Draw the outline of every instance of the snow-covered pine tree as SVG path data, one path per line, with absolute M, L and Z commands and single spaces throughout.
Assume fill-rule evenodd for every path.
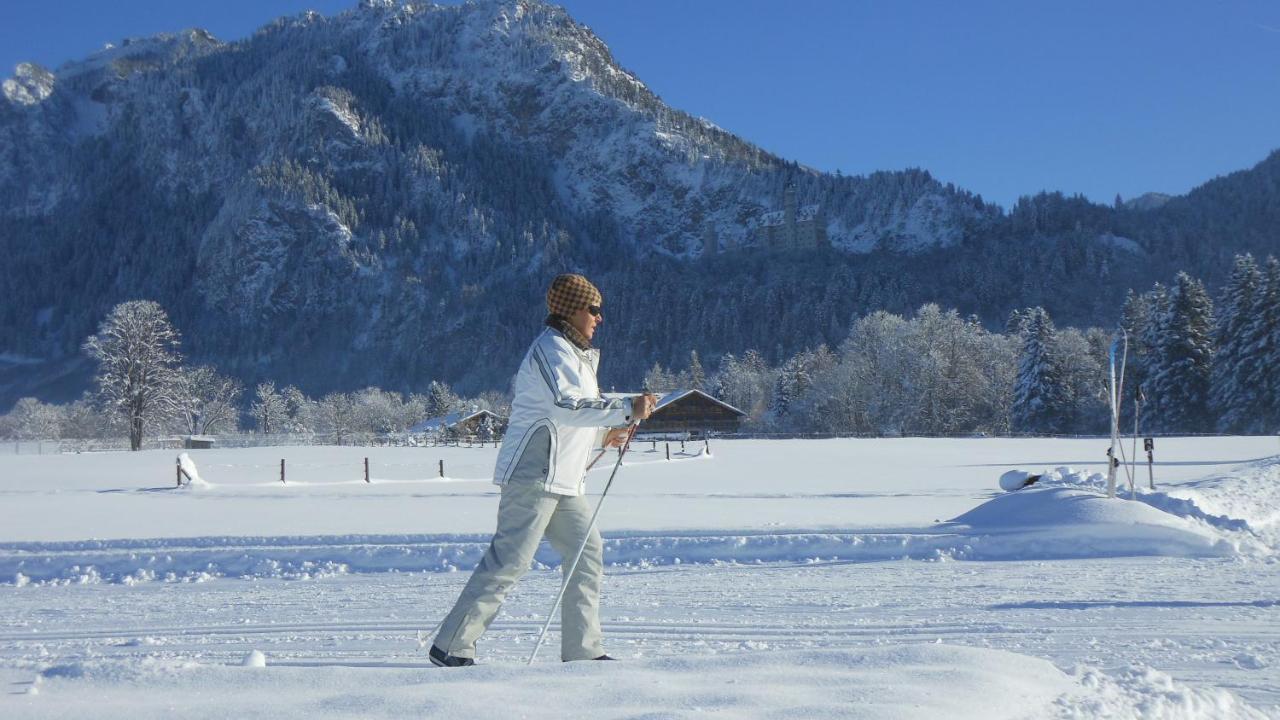
M 1280 430 L 1280 360 L 1280 261 L 1273 256 L 1267 259 L 1250 316 L 1241 331 L 1242 354 L 1248 359 L 1240 370 L 1242 391 L 1255 401 L 1253 415 L 1247 419 L 1243 428 L 1245 432 L 1269 433 Z
M 696 350 L 690 351 L 690 361 L 688 371 L 689 385 L 690 389 L 706 391 L 707 381 L 706 374 Z
M 824 344 L 815 350 L 805 350 L 789 359 L 777 370 L 772 401 L 770 408 L 771 421 L 778 430 L 789 431 L 796 429 L 794 420 L 791 416 L 792 405 L 813 387 L 814 378 L 835 364 L 836 360 L 834 355 Z
M 88 338 L 83 347 L 84 351 L 100 363 L 95 379 L 100 399 L 106 407 L 120 414 L 127 423 L 131 450 L 140 450 L 145 429 L 174 412 L 178 387 L 177 374 L 182 358 L 179 351 L 180 339 L 163 308 L 154 301 L 130 301 L 116 305 L 99 327 L 98 333 Z
M 1169 294 L 1165 285 L 1156 282 L 1151 290 L 1138 296 L 1136 303 L 1140 313 L 1135 337 L 1134 331 L 1130 330 L 1130 353 L 1127 365 L 1133 368 L 1131 377 L 1139 379 L 1139 384 L 1132 386 L 1136 389 L 1140 387 L 1146 399 L 1146 403 L 1142 411 L 1147 420 L 1146 425 L 1156 427 L 1150 420 L 1159 414 L 1161 399 L 1155 394 L 1152 379 L 1161 367 L 1159 340 L 1168 321 L 1169 307 Z M 1138 346 L 1138 354 L 1135 362 L 1133 345 Z M 1129 374 L 1128 366 L 1125 374 Z
M 1057 344 L 1056 333 L 1051 319 L 1045 309 L 1037 307 L 1024 312 L 1023 343 L 1014 395 L 1012 426 L 1017 432 L 1050 433 L 1060 432 L 1068 415 L 1064 406 L 1066 396 L 1062 374 L 1054 356 Z
M 1151 394 L 1158 400 L 1153 404 L 1159 409 L 1150 416 L 1152 426 L 1164 432 L 1207 432 L 1215 427 L 1209 406 L 1209 392 L 1213 354 L 1213 315 L 1212 302 L 1201 283 L 1184 272 L 1179 274 L 1169 295 L 1169 308 L 1162 326 L 1157 348 L 1160 365 L 1150 376 Z
M 679 389 L 681 384 L 678 374 L 668 370 L 659 363 L 655 362 L 645 376 L 643 382 L 643 390 L 661 395 Z
M 1126 331 L 1128 339 L 1128 354 L 1123 381 L 1124 387 L 1134 392 L 1147 381 L 1147 367 L 1151 360 L 1151 348 L 1148 342 L 1148 326 L 1153 322 L 1151 300 L 1147 294 L 1139 294 L 1130 289 L 1127 293 L 1122 312 L 1121 326 Z M 1109 344 L 1109 340 L 1103 345 L 1101 358 L 1104 368 L 1106 361 L 1106 349 Z
M 1218 319 L 1215 330 L 1216 352 L 1211 374 L 1210 405 L 1218 417 L 1217 430 L 1231 433 L 1246 432 L 1250 425 L 1259 416 L 1261 396 L 1252 391 L 1245 379 L 1254 373 L 1254 367 L 1262 359 L 1248 352 L 1245 329 L 1253 318 L 1262 277 L 1253 256 L 1246 254 L 1236 256 L 1233 270 L 1219 302 Z
M 462 400 L 452 389 L 448 384 L 438 381 L 431 381 L 425 396 L 427 400 L 425 410 L 427 418 L 436 418 L 445 416 L 462 408 Z M 336 394 L 332 394 L 331 405 L 335 403 L 341 404 L 344 400 Z M 343 408 L 339 407 L 338 416 L 342 415 Z M 332 408 L 329 415 L 334 416 Z

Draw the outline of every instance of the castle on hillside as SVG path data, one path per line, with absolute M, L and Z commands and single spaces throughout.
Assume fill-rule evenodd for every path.
M 784 193 L 783 209 L 765 213 L 747 222 L 744 238 L 740 244 L 726 237 L 722 245 L 711 222 L 705 223 L 702 241 L 704 257 L 719 253 L 751 248 L 774 250 L 806 250 L 829 247 L 826 213 L 820 203 L 797 207 L 795 187 L 788 185 Z

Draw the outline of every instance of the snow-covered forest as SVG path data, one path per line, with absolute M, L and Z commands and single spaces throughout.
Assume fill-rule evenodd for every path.
M 840 345 L 803 350 L 772 367 L 757 349 L 723 356 L 716 369 L 706 369 L 695 349 L 683 367 L 651 366 L 643 388 L 659 393 L 688 388 L 705 390 L 748 414 L 744 429 L 752 433 L 939 436 L 973 434 L 1093 434 L 1107 431 L 1106 388 L 1109 349 L 1117 331 L 1100 328 L 1056 328 L 1048 312 L 1039 306 L 1013 312 L 1003 333 L 988 331 L 978 320 L 928 303 L 908 318 L 881 310 L 857 319 Z M 505 415 L 509 400 L 496 390 L 461 398 L 444 379 L 431 382 L 425 393 L 408 395 L 374 388 L 309 397 L 296 387 L 263 382 L 251 389 L 208 365 L 183 365 L 179 335 L 157 303 L 141 301 L 120 304 L 83 347 L 99 364 L 95 392 L 64 406 L 24 397 L 0 422 L 0 436 L 11 439 L 106 438 L 127 434 L 136 450 L 144 434 L 208 434 L 250 431 L 266 435 L 323 435 L 341 445 L 404 431 L 423 420 L 466 409 L 488 409 Z M 1130 292 L 1119 323 L 1128 339 L 1123 408 L 1126 428 L 1133 425 L 1135 406 L 1144 433 L 1268 433 L 1280 428 L 1280 262 L 1272 256 L 1262 263 L 1242 254 L 1215 305 L 1201 282 L 1183 272 L 1167 287 L 1159 283 L 1145 293 Z M 150 379 L 146 388 L 129 385 L 139 375 Z M 130 372 L 130 362 L 146 372 Z

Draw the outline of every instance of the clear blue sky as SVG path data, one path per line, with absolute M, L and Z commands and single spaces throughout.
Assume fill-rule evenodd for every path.
M 1150 191 L 1180 194 L 1217 175 L 1251 166 L 1280 146 L 1280 3 L 1275 0 L 1074 0 L 1070 2 L 967 0 L 565 0 L 571 14 L 601 35 L 618 60 L 673 106 L 701 116 L 771 151 L 815 168 L 849 174 L 918 167 L 1008 207 L 1018 196 L 1045 189 L 1084 194 L 1101 203 Z M 328 16 L 354 6 L 357 0 L 221 0 L 215 3 L 166 0 L 0 0 L 0 65 L 6 77 L 18 61 L 34 60 L 50 67 L 87 54 L 109 41 L 198 26 L 225 40 L 240 38 L 275 17 L 313 8 Z

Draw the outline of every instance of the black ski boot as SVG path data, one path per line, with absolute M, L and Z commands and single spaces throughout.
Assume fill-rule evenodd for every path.
M 450 655 L 441 650 L 437 646 L 432 645 L 429 651 L 429 658 L 433 664 L 442 667 L 460 667 L 471 666 L 475 664 L 474 658 L 464 658 Z

